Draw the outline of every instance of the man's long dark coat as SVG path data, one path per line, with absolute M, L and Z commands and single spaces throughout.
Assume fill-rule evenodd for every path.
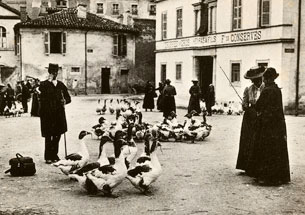
M 41 93 L 40 96 L 41 107 L 40 111 L 41 127 L 41 132 L 43 137 L 54 136 L 62 134 L 67 131 L 67 125 L 65 113 L 65 107 L 63 103 L 63 99 L 65 100 L 65 104 L 69 104 L 71 102 L 71 98 L 68 92 L 67 88 L 61 81 L 57 81 L 56 87 L 51 81 L 46 80 L 46 81 L 41 82 L 39 89 Z

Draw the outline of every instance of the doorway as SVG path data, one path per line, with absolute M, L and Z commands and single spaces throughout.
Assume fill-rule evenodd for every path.
M 121 90 L 120 89 L 121 93 L 128 93 L 128 74 L 129 70 L 127 69 L 122 69 L 121 72 L 121 80 L 120 84 Z
M 208 89 L 209 85 L 213 83 L 213 57 L 211 56 L 199 56 L 201 57 L 196 57 L 198 58 L 199 68 L 199 73 L 198 75 L 199 83 L 201 87 L 204 98 Z
M 110 76 L 110 68 L 102 68 L 101 75 L 101 93 L 104 94 L 109 94 L 110 92 L 110 86 L 109 82 Z
M 162 64 L 161 67 L 161 74 L 160 78 L 161 76 L 160 80 L 163 84 L 164 83 L 166 79 L 166 64 Z

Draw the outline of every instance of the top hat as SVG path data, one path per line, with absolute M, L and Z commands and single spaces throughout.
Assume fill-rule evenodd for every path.
M 265 68 L 261 66 L 258 66 L 250 68 L 245 74 L 244 77 L 246 79 L 253 79 L 257 78 L 262 77 L 265 71 Z
M 51 73 L 55 71 L 57 72 L 59 69 L 59 68 L 58 64 L 55 64 L 49 63 L 48 72 Z
M 263 75 L 264 78 L 267 79 L 273 79 L 273 80 L 277 78 L 279 75 L 274 68 L 270 67 L 269 68 L 268 67 Z
M 198 82 L 198 79 L 193 79 L 192 82 Z

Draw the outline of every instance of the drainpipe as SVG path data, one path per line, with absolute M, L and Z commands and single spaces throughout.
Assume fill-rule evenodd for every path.
M 301 28 L 301 8 L 302 0 L 299 0 L 298 11 L 298 25 L 297 48 L 297 60 L 296 77 L 296 89 L 295 106 L 295 116 L 298 116 L 299 112 L 299 83 L 300 65 L 300 46 Z
M 22 41 L 20 29 L 18 33 L 20 34 L 16 35 L 19 37 L 19 53 L 20 65 L 20 69 L 19 73 L 20 71 L 19 78 L 20 80 L 18 81 L 22 81 Z
M 85 34 L 85 95 L 87 95 L 87 35 L 88 31 L 86 31 Z

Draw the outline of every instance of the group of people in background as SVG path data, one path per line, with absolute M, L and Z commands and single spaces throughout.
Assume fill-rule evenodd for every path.
M 175 87 L 171 83 L 171 79 L 167 79 L 163 83 L 159 82 L 158 88 L 155 88 L 150 81 L 147 81 L 145 88 L 145 94 L 143 104 L 143 109 L 152 111 L 155 107 L 154 98 L 158 97 L 157 100 L 157 109 L 161 112 L 163 112 L 163 117 L 167 118 L 173 110 L 176 114 L 176 106 L 175 97 L 177 93 Z M 201 88 L 198 84 L 198 80 L 192 80 L 193 84 L 189 90 L 190 98 L 188 108 L 188 114 L 194 110 L 195 110 L 198 115 L 201 113 L 200 101 L 203 100 L 205 101 L 208 116 L 212 116 L 212 108 L 215 104 L 215 94 L 214 87 L 211 83 L 209 86 L 207 92 L 203 93 L 202 92 Z M 159 97 L 156 92 L 156 91 L 159 91 Z
M 39 116 L 39 108 L 38 95 L 36 91 L 35 90 L 39 85 L 40 82 L 39 79 L 34 79 L 31 84 L 29 80 L 17 82 L 16 87 L 14 90 L 11 85 L 7 83 L 7 86 L 1 85 L 0 88 L 0 115 L 3 115 L 4 110 L 6 106 L 10 109 L 14 106 L 16 102 L 20 102 L 22 104 L 23 112 L 27 114 L 29 110 L 28 105 L 29 100 L 30 100 L 32 96 L 32 99 L 31 116 Z
M 261 185 L 280 185 L 290 182 L 290 174 L 287 141 L 286 124 L 283 110 L 281 89 L 276 85 L 275 80 L 279 75 L 274 68 L 255 67 L 248 70 L 244 77 L 244 78 L 252 81 L 252 85 L 246 88 L 244 92 L 242 105 L 244 112 L 240 138 L 239 151 L 236 168 L 245 171 L 245 174 L 256 179 L 257 182 Z

